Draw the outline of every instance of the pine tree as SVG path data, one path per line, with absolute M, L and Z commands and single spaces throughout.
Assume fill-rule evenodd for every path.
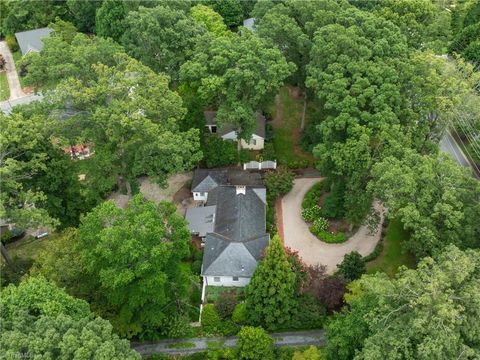
M 284 249 L 278 236 L 274 236 L 271 241 L 266 251 L 265 256 L 258 265 L 250 283 L 246 290 L 246 302 L 247 322 L 264 327 L 269 330 L 274 330 L 288 327 L 296 310 L 295 287 L 295 274 L 292 269 Z

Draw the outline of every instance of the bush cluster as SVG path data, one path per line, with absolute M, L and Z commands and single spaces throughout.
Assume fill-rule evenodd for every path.
M 345 193 L 345 188 L 343 184 L 338 182 L 332 186 L 331 190 L 328 194 L 324 201 L 322 210 L 323 216 L 328 218 L 335 219 L 343 218 L 345 215 L 344 197 Z
M 318 183 L 313 186 L 312 187 L 306 194 L 303 200 L 302 204 L 302 208 L 305 209 L 311 208 L 318 205 L 319 199 L 324 189 L 324 181 Z
M 296 160 L 288 162 L 287 167 L 290 169 L 294 169 L 292 170 L 299 169 L 308 168 L 310 165 L 310 161 L 305 159 L 301 159 L 303 160 Z
M 314 234 L 324 232 L 327 230 L 329 223 L 328 225 L 328 220 L 322 217 L 318 217 L 314 219 L 313 223 L 310 228 L 310 229 Z
M 317 238 L 318 238 L 322 241 L 328 243 L 341 243 L 346 241 L 347 237 L 345 233 L 341 232 L 334 234 L 327 231 L 321 231 L 315 232 L 312 225 L 310 229 L 310 230 Z
M 237 295 L 232 291 L 225 291 L 220 294 L 215 303 L 215 308 L 217 312 L 222 319 L 226 319 L 231 317 L 234 310 L 238 303 Z
M 19 50 L 19 46 L 14 35 L 7 35 L 5 38 L 7 44 L 12 53 L 17 51 Z
M 321 217 L 322 213 L 322 210 L 320 206 L 316 205 L 312 206 L 314 207 L 307 208 L 302 210 L 302 218 L 308 223 L 313 223 L 317 218 Z
M 294 174 L 286 168 L 280 167 L 275 171 L 268 171 L 265 176 L 265 183 L 269 196 L 276 198 L 280 196 L 289 192 L 293 188 Z
M 263 161 L 269 160 L 273 161 L 276 160 L 276 154 L 273 143 L 269 142 L 265 142 L 264 148 L 262 152 L 262 155 Z

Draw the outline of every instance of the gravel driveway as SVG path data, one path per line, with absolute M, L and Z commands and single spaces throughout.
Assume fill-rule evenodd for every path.
M 357 232 L 345 242 L 340 244 L 328 244 L 321 241 L 310 232 L 308 226 L 301 217 L 301 205 L 305 194 L 314 184 L 322 180 L 322 178 L 304 178 L 295 180 L 293 188 L 282 200 L 283 226 L 284 244 L 292 249 L 297 250 L 302 259 L 309 265 L 322 264 L 327 266 L 327 270 L 331 273 L 336 270 L 336 265 L 342 262 L 344 255 L 353 251 L 357 251 L 364 256 L 372 252 L 380 238 L 381 232 L 381 225 L 375 234 L 370 235 L 368 230 L 365 226 L 361 226 Z M 379 203 L 373 204 L 378 211 L 382 208 Z M 383 221 L 383 212 L 381 212 L 381 224 Z

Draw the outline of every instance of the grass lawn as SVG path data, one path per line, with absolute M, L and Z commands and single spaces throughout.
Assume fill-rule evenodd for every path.
M 7 79 L 7 75 L 6 72 L 1 72 L 0 75 L 0 101 L 8 100 L 10 96 L 10 92 L 8 83 Z
M 402 250 L 401 244 L 402 240 L 408 238 L 409 234 L 404 230 L 400 221 L 396 220 L 391 220 L 388 226 L 384 242 L 384 248 L 381 254 L 374 260 L 368 263 L 367 264 L 367 272 L 369 274 L 381 271 L 385 272 L 390 278 L 397 273 L 398 269 L 402 264 L 410 268 L 415 268 L 415 259 L 413 255 Z
M 17 51 L 13 53 L 12 54 L 15 64 L 16 69 L 22 90 L 25 86 L 24 81 L 24 77 L 21 77 L 19 74 L 20 67 L 19 69 L 19 63 L 22 57 L 20 50 Z
M 274 143 L 277 159 L 280 164 L 287 164 L 292 161 L 305 160 L 313 161 L 313 156 L 302 151 L 299 145 L 300 137 L 301 120 L 303 112 L 303 99 L 293 99 L 290 95 L 287 87 L 283 87 L 280 91 L 281 115 L 281 121 L 278 123 L 274 121 L 275 134 Z M 316 111 L 314 102 L 307 103 L 306 120 L 304 121 L 308 124 L 309 116 Z
M 239 295 L 243 294 L 244 290 L 244 288 L 238 287 L 234 287 L 212 286 L 207 286 L 206 289 L 206 302 L 213 303 L 217 300 L 221 293 L 228 291 L 235 291 L 237 295 Z

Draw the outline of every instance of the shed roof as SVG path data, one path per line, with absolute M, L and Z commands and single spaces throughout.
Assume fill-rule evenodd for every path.
M 198 233 L 200 237 L 205 237 L 207 233 L 214 232 L 215 217 L 216 205 L 213 206 L 198 207 L 192 208 L 188 208 L 186 212 L 185 219 L 187 220 L 189 229 L 193 233 Z
M 45 27 L 46 28 L 42 28 L 21 32 L 15 33 L 22 55 L 26 55 L 28 52 L 33 51 L 40 52 L 44 45 L 42 39 L 48 36 L 53 30 L 49 28 Z

